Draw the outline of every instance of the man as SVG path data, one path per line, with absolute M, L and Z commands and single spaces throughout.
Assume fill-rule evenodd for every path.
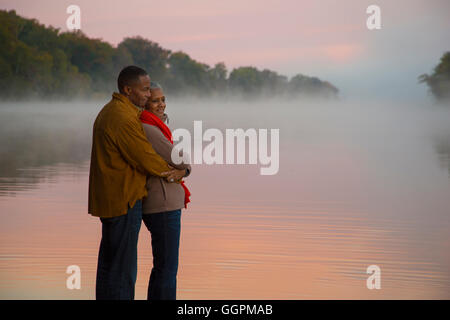
M 134 290 L 137 273 L 137 245 L 142 216 L 142 198 L 147 196 L 146 183 L 146 175 L 165 177 L 170 181 L 176 181 L 182 178 L 180 171 L 172 168 L 156 153 L 147 139 L 139 119 L 139 115 L 150 96 L 150 76 L 142 69 L 135 66 L 128 66 L 121 71 L 118 78 L 118 85 L 119 93 L 113 93 L 112 100 L 104 106 L 96 118 L 93 129 L 93 139 L 90 168 L 89 183 L 89 195 L 88 212 L 94 216 L 100 217 L 102 224 L 102 237 L 99 251 L 97 272 L 96 293 L 96 299 L 134 299 Z

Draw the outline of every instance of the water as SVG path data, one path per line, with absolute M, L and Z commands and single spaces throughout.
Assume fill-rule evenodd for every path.
M 331 103 L 271 101 L 261 102 L 169 101 L 167 110 L 172 128 L 184 128 L 193 131 L 193 120 L 203 120 L 203 129 L 252 128 L 280 128 L 280 167 L 277 175 L 260 176 L 260 165 L 193 165 L 193 172 L 186 182 L 192 193 L 188 211 L 183 209 L 177 299 L 450 299 L 450 109 L 431 105 L 381 102 L 376 103 L 338 102 Z M 0 111 L 0 299 L 93 299 L 95 295 L 95 273 L 101 232 L 99 220 L 87 214 L 88 177 L 92 124 L 103 103 L 1 103 Z M 145 299 L 152 262 L 150 235 L 143 224 L 139 242 L 139 270 L 136 288 L 136 299 Z M 81 290 L 66 289 L 66 267 L 77 264 L 81 269 Z M 366 268 L 375 264 L 381 268 L 381 289 L 368 290 Z

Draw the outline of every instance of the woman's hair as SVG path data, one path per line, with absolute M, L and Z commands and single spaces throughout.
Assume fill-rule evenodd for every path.
M 161 89 L 162 91 L 162 88 L 160 84 L 156 82 L 151 81 L 150 88 L 151 89 Z

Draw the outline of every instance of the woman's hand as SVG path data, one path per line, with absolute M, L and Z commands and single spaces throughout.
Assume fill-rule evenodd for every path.
M 174 168 L 169 165 L 169 167 L 171 170 L 167 176 L 166 175 L 166 180 L 169 182 L 176 182 L 182 179 L 186 174 L 186 170 L 184 169 L 179 170 L 179 169 Z

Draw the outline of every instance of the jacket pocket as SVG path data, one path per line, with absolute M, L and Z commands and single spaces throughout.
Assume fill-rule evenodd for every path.
M 167 192 L 164 181 L 163 182 L 163 178 L 159 178 L 159 179 L 161 186 L 164 199 L 165 202 L 167 199 Z

